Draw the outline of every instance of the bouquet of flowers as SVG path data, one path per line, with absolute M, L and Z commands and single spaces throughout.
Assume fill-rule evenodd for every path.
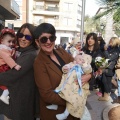
M 96 77 L 100 78 L 102 73 L 104 72 L 105 68 L 107 68 L 109 65 L 109 61 L 108 63 L 109 59 L 106 59 L 102 57 L 96 57 L 95 60 L 95 64 L 98 69 L 94 74 L 95 78 L 98 78 Z
M 97 68 L 105 69 L 105 68 L 109 66 L 109 62 L 108 64 L 109 59 L 106 59 L 102 57 L 96 57 L 95 60 L 95 64 Z

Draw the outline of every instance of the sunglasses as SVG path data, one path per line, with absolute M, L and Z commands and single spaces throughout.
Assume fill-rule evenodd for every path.
M 42 43 L 46 43 L 48 40 L 49 38 L 50 42 L 54 42 L 56 40 L 56 36 L 53 35 L 48 38 L 44 36 L 45 37 L 40 38 L 40 42 Z
M 32 40 L 32 36 L 28 35 L 24 35 L 23 33 L 19 33 L 18 36 L 19 38 L 23 38 L 25 36 L 26 41 L 27 40 L 30 41 Z

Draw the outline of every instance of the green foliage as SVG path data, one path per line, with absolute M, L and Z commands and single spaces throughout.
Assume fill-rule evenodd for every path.
M 100 5 L 104 6 L 103 9 L 104 7 L 104 12 L 101 13 L 95 16 L 94 19 L 98 19 L 102 17 L 111 13 L 114 13 L 113 17 L 114 21 L 115 22 L 119 22 L 120 20 L 120 14 L 119 16 L 120 10 L 120 0 L 97 0 L 97 1 Z
M 85 16 L 84 32 L 85 31 L 87 33 L 94 32 L 98 31 L 96 32 L 100 31 L 100 20 L 98 19 L 99 20 L 94 20 L 94 17 Z
M 114 30 L 117 36 L 120 37 L 120 22 L 116 22 L 115 24 L 114 22 Z
M 120 8 L 118 8 L 115 13 L 114 12 L 113 18 L 115 22 L 120 22 Z

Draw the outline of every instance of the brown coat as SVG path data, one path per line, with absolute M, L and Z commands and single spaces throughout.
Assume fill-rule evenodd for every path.
M 49 58 L 45 53 L 41 50 L 36 59 L 34 65 L 35 80 L 39 90 L 40 96 L 40 116 L 41 120 L 57 120 L 56 118 L 56 114 L 58 114 L 63 113 L 66 107 L 66 102 L 57 94 L 53 91 L 60 83 L 62 75 L 62 73 L 59 69 Z M 60 49 L 55 50 L 59 56 L 63 59 L 65 63 L 69 63 L 69 62 L 73 61 L 73 60 L 72 56 L 68 54 L 65 50 L 58 48 Z M 58 109 L 56 110 L 50 110 L 45 107 L 48 105 L 52 105 L 50 104 L 54 104 L 58 105 Z M 77 118 L 75 118 L 70 115 L 69 115 L 67 119 L 68 120 L 77 120 Z

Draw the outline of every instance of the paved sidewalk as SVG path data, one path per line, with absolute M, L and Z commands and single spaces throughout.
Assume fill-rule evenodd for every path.
M 92 120 L 102 120 L 102 111 L 108 106 L 112 104 L 114 98 L 115 99 L 117 96 L 117 92 L 113 93 L 111 93 L 111 97 L 109 101 L 107 102 L 103 101 L 99 101 L 98 98 L 100 97 L 96 95 L 96 91 L 91 91 L 91 95 L 88 96 L 87 102 L 87 106 L 89 110 L 89 111 L 91 114 Z
M 87 102 L 87 108 L 88 108 L 92 118 L 92 120 L 102 120 L 102 111 L 108 106 L 112 104 L 114 98 L 115 99 L 117 96 L 117 89 L 115 93 L 111 93 L 111 96 L 110 101 L 107 102 L 103 101 L 98 101 L 99 96 L 96 95 L 96 92 L 98 91 L 91 91 L 91 93 L 88 97 Z M 2 116 L 0 114 L 0 120 L 3 120 Z M 38 117 L 37 120 L 40 120 Z

